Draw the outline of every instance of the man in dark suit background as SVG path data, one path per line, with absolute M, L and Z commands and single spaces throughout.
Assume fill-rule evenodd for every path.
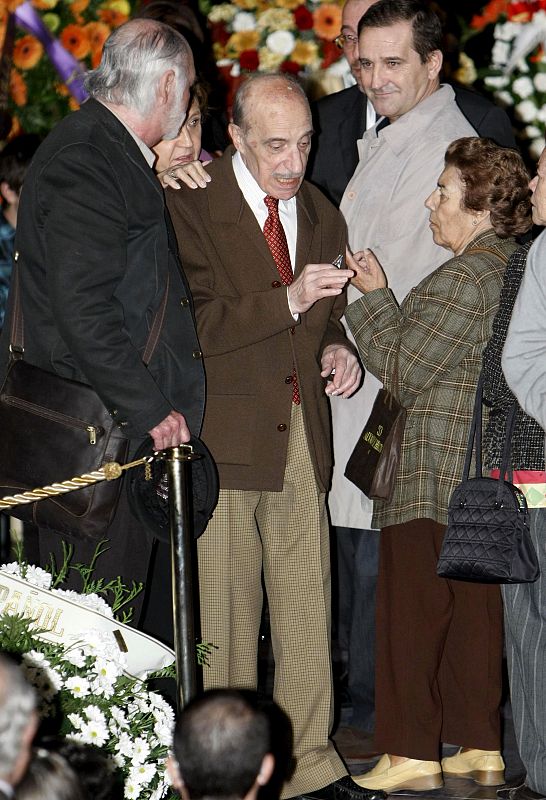
M 182 36 L 167 26 L 153 20 L 134 20 L 118 28 L 106 41 L 100 66 L 88 76 L 87 87 L 91 97 L 80 110 L 64 119 L 40 147 L 27 174 L 19 206 L 16 250 L 24 320 L 25 360 L 41 368 L 91 385 L 128 439 L 130 458 L 143 438 L 150 435 L 156 449 L 179 445 L 200 431 L 204 402 L 204 376 L 189 290 L 179 262 L 162 189 L 153 171 L 154 155 L 150 148 L 163 138 L 175 138 L 184 119 L 195 72 L 191 52 Z M 167 545 L 159 545 L 131 515 L 124 487 L 111 525 L 104 532 L 108 550 L 99 560 L 94 577 L 121 577 L 129 586 L 132 580 L 147 581 L 142 628 L 169 641 L 170 575 Z M 60 559 L 62 538 L 74 546 L 74 561 L 89 564 L 96 543 L 48 530 L 39 530 L 40 562 L 48 562 L 51 551 Z M 163 301 L 168 286 L 167 302 L 158 342 L 148 367 L 143 364 L 142 354 L 153 318 Z M 0 373 L 7 369 L 11 307 L 0 344 Z M 51 455 L 62 466 L 62 452 Z
M 0 655 L 0 800 L 9 800 L 13 797 L 15 785 L 21 780 L 30 758 L 32 741 L 37 727 L 36 698 L 33 688 L 27 683 L 19 666 L 4 656 Z
M 357 84 L 353 86 L 322 98 L 312 106 L 316 135 L 309 161 L 308 178 L 322 189 L 332 202 L 339 206 L 344 191 L 357 166 L 358 160 L 357 140 L 361 138 L 365 130 L 375 124 L 378 118 L 360 83 L 360 67 L 358 59 L 358 22 L 375 0 L 347 0 L 343 8 L 341 33 L 336 42 L 342 48 Z M 458 106 L 480 136 L 490 137 L 502 146 L 516 147 L 513 130 L 508 116 L 505 111 L 483 96 L 471 90 L 453 85 Z

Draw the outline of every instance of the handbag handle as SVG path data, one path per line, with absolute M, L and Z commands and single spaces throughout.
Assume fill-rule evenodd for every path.
M 12 277 L 12 283 L 14 298 L 10 343 L 9 349 L 13 360 L 22 359 L 24 351 L 24 324 L 20 293 L 18 265 L 17 259 L 15 259 Z M 148 365 L 156 348 L 164 321 L 169 291 L 170 276 L 167 272 L 166 285 L 161 304 L 156 312 L 147 338 L 142 360 L 144 365 Z
M 476 460 L 475 465 L 475 477 L 482 478 L 482 409 L 484 376 L 482 372 L 478 381 L 472 418 L 463 473 L 463 480 L 469 480 L 470 466 L 475 443 Z M 512 470 L 510 459 L 512 435 L 514 429 L 518 404 L 514 402 L 509 411 L 506 419 L 497 497 L 496 501 L 500 503 L 503 487 L 506 481 L 506 474 L 512 483 Z

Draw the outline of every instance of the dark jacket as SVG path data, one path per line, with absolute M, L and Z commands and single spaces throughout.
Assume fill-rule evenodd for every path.
M 204 402 L 204 372 L 195 328 L 189 290 L 176 253 L 176 244 L 165 207 L 163 190 L 130 133 L 105 106 L 91 99 L 80 110 L 64 119 L 40 146 L 27 173 L 21 197 L 16 238 L 24 321 L 25 359 L 42 368 L 92 385 L 128 438 L 142 437 L 174 408 L 185 415 L 193 434 L 200 431 Z M 148 368 L 142 363 L 142 353 L 153 317 L 163 298 L 168 278 L 169 284 L 168 304 L 158 345 Z M 7 367 L 11 308 L 0 341 L 0 375 Z
M 313 105 L 313 115 L 316 134 L 307 173 L 310 181 L 321 188 L 328 198 L 339 206 L 344 191 L 357 166 L 359 160 L 357 143 L 366 129 L 366 96 L 355 86 L 322 98 Z M 509 118 L 505 111 L 483 96 L 467 89 L 454 85 L 457 105 L 480 136 L 493 138 L 501 146 L 516 147 L 516 142 Z

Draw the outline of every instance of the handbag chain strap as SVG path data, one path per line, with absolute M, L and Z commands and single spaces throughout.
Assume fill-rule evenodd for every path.
M 23 315 L 20 292 L 19 272 L 17 259 L 15 259 L 12 277 L 12 284 L 14 297 L 11 327 L 10 350 L 12 360 L 17 360 L 23 358 L 24 348 L 24 328 Z M 161 304 L 156 312 L 147 338 L 142 360 L 144 364 L 148 365 L 156 348 L 163 325 L 166 309 L 169 290 L 170 276 L 167 272 L 167 279 Z

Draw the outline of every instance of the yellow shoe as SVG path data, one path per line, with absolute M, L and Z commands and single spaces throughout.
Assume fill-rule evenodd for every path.
M 442 770 L 439 762 L 408 759 L 399 765 L 391 766 L 391 760 L 389 754 L 384 754 L 375 767 L 370 771 L 359 776 L 352 775 L 354 781 L 360 786 L 367 789 L 382 789 L 388 792 L 401 789 L 412 790 L 431 790 L 443 787 Z
M 462 747 L 457 754 L 442 759 L 441 766 L 445 775 L 472 779 L 479 784 L 489 786 L 502 785 L 505 781 L 504 774 L 505 766 L 500 751 L 489 751 L 478 749 L 472 749 L 462 753 Z

